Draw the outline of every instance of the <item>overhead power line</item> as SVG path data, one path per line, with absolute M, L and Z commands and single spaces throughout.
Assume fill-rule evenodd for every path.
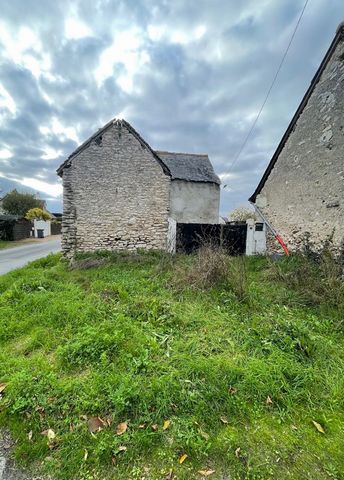
M 249 139 L 254 130 L 257 123 L 260 117 L 269 97 L 272 90 L 276 82 L 278 76 L 284 63 L 293 41 L 295 36 L 308 3 L 309 3 L 309 0 L 306 0 L 304 5 L 302 9 L 297 22 L 290 39 L 286 49 L 269 88 L 262 104 L 259 110 L 257 115 L 254 120 L 252 125 L 239 149 L 232 162 L 227 173 L 230 173 L 234 166 L 237 162 Z

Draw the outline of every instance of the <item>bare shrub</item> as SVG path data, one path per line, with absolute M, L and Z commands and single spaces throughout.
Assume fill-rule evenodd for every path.
M 178 289 L 182 289 L 189 288 L 204 291 L 212 288 L 219 287 L 225 290 L 233 292 L 240 300 L 246 299 L 248 286 L 247 277 L 246 262 L 244 257 L 230 257 L 225 250 L 207 243 L 201 246 L 195 255 L 189 262 L 175 263 L 173 285 Z

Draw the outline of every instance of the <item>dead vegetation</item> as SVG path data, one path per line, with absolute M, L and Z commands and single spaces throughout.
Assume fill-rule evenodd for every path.
M 203 291 L 213 288 L 220 287 L 225 290 L 233 292 L 238 299 L 243 300 L 246 298 L 248 286 L 247 283 L 247 273 L 245 257 L 230 257 L 225 250 L 209 243 L 203 245 L 194 255 L 193 261 L 187 263 L 175 264 L 173 278 L 172 282 L 174 287 L 180 290 L 187 288 Z

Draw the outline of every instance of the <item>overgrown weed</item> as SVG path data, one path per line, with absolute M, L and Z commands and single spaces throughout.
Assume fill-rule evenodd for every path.
M 298 292 L 300 299 L 305 305 L 319 305 L 324 304 L 344 311 L 344 282 L 342 277 L 343 273 L 342 266 L 338 258 L 329 250 L 324 250 L 316 255 L 310 255 L 303 253 L 294 254 L 289 258 L 285 258 L 277 262 L 272 262 L 268 274 L 271 280 L 277 280 L 283 283 L 287 286 Z
M 193 255 L 193 261 L 189 262 L 176 263 L 172 283 L 177 290 L 187 289 L 190 288 L 195 290 L 204 291 L 215 288 L 229 292 L 233 292 L 240 301 L 246 300 L 248 293 L 248 285 L 246 261 L 245 257 L 230 257 L 225 250 L 210 244 L 205 244 Z

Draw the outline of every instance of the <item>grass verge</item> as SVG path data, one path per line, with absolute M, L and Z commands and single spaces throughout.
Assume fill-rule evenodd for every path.
M 82 255 L 71 269 L 55 254 L 0 278 L 0 382 L 5 385 L 0 402 L 0 426 L 9 427 L 16 441 L 15 455 L 23 464 L 36 466 L 60 479 L 193 479 L 213 470 L 211 479 L 306 479 L 319 480 L 344 478 L 344 404 L 343 395 L 344 341 L 342 328 L 341 285 L 332 278 L 329 288 L 336 289 L 336 301 L 320 288 L 315 299 L 303 282 L 294 278 L 301 271 L 297 258 L 285 259 L 276 266 L 264 258 L 222 259 L 229 267 L 219 269 L 213 256 L 204 261 L 207 269 L 213 268 L 214 275 L 205 275 L 199 256 L 171 258 L 158 254 L 115 255 L 101 253 L 90 258 Z M 318 275 L 320 266 L 313 265 L 306 275 Z M 202 277 L 200 285 L 194 278 Z
M 30 243 L 30 241 L 25 241 L 23 244 L 23 241 L 14 241 L 0 240 L 0 250 L 5 249 L 11 248 L 19 246 L 22 246 L 28 243 Z

